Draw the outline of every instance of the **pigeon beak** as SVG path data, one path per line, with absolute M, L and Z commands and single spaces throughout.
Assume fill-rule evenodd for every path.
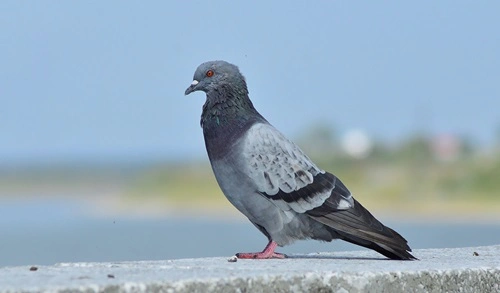
M 185 94 L 186 95 L 187 95 L 197 90 L 196 87 L 198 85 L 199 81 L 195 80 L 194 79 L 190 86 L 186 89 Z

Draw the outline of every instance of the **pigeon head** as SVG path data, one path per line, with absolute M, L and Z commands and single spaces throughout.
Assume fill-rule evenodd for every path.
M 233 91 L 239 94 L 248 94 L 245 79 L 238 69 L 238 67 L 225 61 L 219 61 L 211 61 L 200 64 L 194 74 L 193 81 L 190 86 L 186 89 L 185 94 L 186 95 L 196 91 L 204 91 L 208 97 L 215 91 L 224 92 Z
M 251 119 L 256 120 L 265 120 L 256 110 L 249 98 L 246 82 L 244 77 L 236 66 L 225 61 L 208 61 L 199 65 L 194 74 L 193 81 L 190 86 L 185 90 L 185 96 L 196 91 L 202 91 L 206 93 L 206 100 L 203 108 L 200 122 L 205 131 L 210 132 L 208 129 L 221 129 L 221 126 L 229 126 L 234 127 Z

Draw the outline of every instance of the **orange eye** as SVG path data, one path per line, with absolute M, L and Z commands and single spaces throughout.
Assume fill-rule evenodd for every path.
M 214 74 L 215 73 L 211 70 L 209 70 L 206 72 L 206 76 L 208 77 L 212 77 Z

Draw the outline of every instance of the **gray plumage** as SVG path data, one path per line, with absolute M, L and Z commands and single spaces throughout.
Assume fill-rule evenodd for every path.
M 415 259 L 408 251 L 412 251 L 403 237 L 377 220 L 360 204 L 354 199 L 349 191 L 337 177 L 317 167 L 300 148 L 282 134 L 257 112 L 249 98 L 245 79 L 236 66 L 224 61 L 212 61 L 201 64 L 195 72 L 193 82 L 184 94 L 201 90 L 207 94 L 201 117 L 201 122 L 207 151 L 217 182 L 228 200 L 254 224 L 269 240 L 283 246 L 300 239 L 313 239 L 327 241 L 340 239 L 375 250 L 392 259 L 410 260 Z

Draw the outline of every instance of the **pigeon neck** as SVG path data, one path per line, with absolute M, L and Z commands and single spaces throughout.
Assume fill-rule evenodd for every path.
M 235 126 L 243 124 L 251 117 L 256 115 L 261 117 L 254 107 L 248 96 L 248 92 L 245 90 L 241 92 L 228 91 L 220 88 L 218 91 L 214 91 L 207 93 L 207 99 L 203 107 L 203 110 L 201 118 L 201 126 L 203 127 L 224 128 L 230 126 Z
M 243 95 L 223 95 L 218 96 L 215 94 L 212 95 L 207 93 L 207 100 L 203 107 L 203 111 L 201 119 L 201 125 L 203 129 L 205 142 L 208 154 L 211 161 L 225 157 L 232 149 L 234 145 L 239 139 L 254 123 L 261 122 L 265 122 L 265 119 L 257 112 L 249 98 L 247 92 Z

